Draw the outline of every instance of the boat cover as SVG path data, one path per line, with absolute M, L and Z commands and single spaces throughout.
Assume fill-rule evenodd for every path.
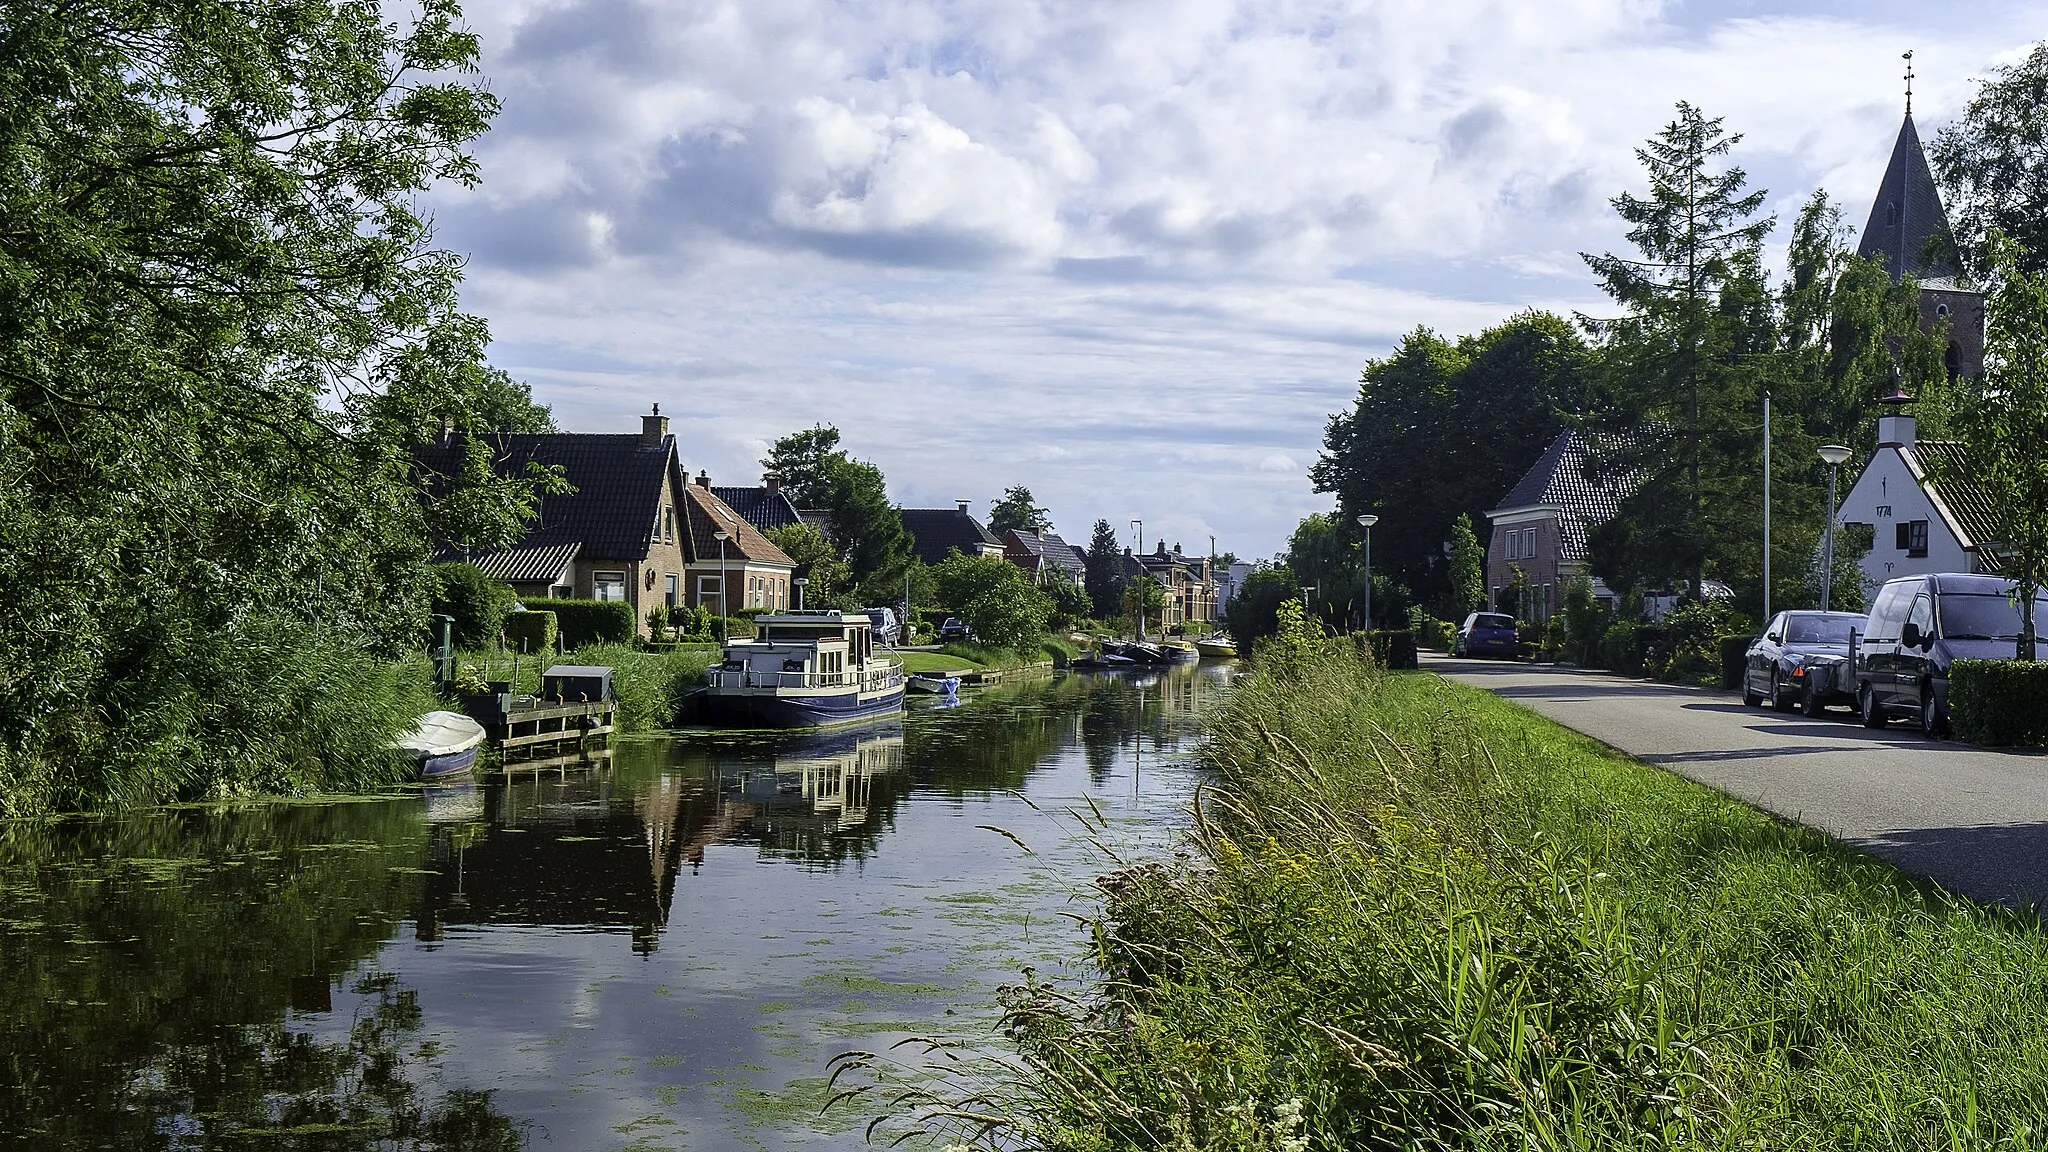
M 475 747 L 485 736 L 484 728 L 468 716 L 452 711 L 432 711 L 421 717 L 414 731 L 396 741 L 395 746 L 401 750 L 423 757 L 445 756 Z

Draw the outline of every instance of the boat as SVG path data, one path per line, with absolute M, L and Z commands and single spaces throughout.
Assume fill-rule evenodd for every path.
M 929 694 L 956 695 L 961 682 L 959 676 L 910 675 L 906 680 L 908 691 Z
M 394 747 L 414 761 L 422 778 L 434 778 L 467 772 L 473 767 L 479 748 L 487 735 L 483 726 L 468 716 L 451 711 L 431 711 L 422 716 L 412 732 L 394 742 Z
M 1130 658 L 1119 654 L 1105 652 L 1085 654 L 1070 661 L 1069 667 L 1077 669 L 1108 669 L 1129 668 L 1137 663 Z
M 706 671 L 704 702 L 714 721 L 743 727 L 804 728 L 855 722 L 901 713 L 906 686 L 901 663 L 877 656 L 872 621 L 864 614 L 833 611 L 794 611 L 758 616 L 756 638 L 727 643 L 720 663 Z
M 1171 661 L 1162 649 L 1155 645 L 1144 641 L 1134 642 L 1118 642 L 1112 646 L 1106 645 L 1107 650 L 1116 655 L 1122 656 L 1137 664 L 1146 665 L 1163 665 Z
M 1216 659 L 1235 658 L 1238 654 L 1238 649 L 1233 640 L 1227 635 L 1220 634 L 1199 640 L 1193 642 L 1201 657 Z
M 1200 659 L 1200 654 L 1196 646 L 1185 641 L 1165 640 L 1156 645 L 1169 662 L 1180 663 L 1194 662 Z

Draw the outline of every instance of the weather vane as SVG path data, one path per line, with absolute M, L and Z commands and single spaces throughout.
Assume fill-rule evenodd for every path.
M 1912 110 L 1912 84 L 1914 77 L 1912 62 L 1914 54 L 1914 50 L 1909 50 L 1903 53 L 1903 58 L 1906 62 L 1905 82 L 1906 86 L 1906 115 L 1910 117 Z

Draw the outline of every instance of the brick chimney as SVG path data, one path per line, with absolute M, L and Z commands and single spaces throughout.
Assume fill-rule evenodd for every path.
M 659 413 L 659 404 L 654 403 L 651 414 L 641 416 L 643 438 L 653 444 L 660 444 L 667 437 L 669 430 L 669 419 Z
M 779 472 L 769 471 L 762 476 L 763 485 L 771 496 L 780 493 L 782 485 L 782 478 Z
M 972 501 L 967 499 L 955 499 L 958 506 L 958 511 L 962 514 L 967 514 Z
M 708 490 L 712 485 L 711 479 L 708 474 L 708 470 L 701 470 L 695 480 L 696 485 L 700 487 Z

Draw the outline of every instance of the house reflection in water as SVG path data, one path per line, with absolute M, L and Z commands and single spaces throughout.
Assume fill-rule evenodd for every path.
M 428 817 L 434 826 L 415 931 L 421 941 L 439 941 L 450 926 L 566 926 L 628 932 L 635 952 L 654 952 L 668 920 L 679 869 L 700 866 L 710 844 L 757 842 L 764 854 L 824 868 L 871 851 L 881 823 L 908 790 L 900 723 L 855 731 L 709 748 L 660 744 L 630 746 L 584 769 L 515 772 L 463 796 L 429 796 Z

